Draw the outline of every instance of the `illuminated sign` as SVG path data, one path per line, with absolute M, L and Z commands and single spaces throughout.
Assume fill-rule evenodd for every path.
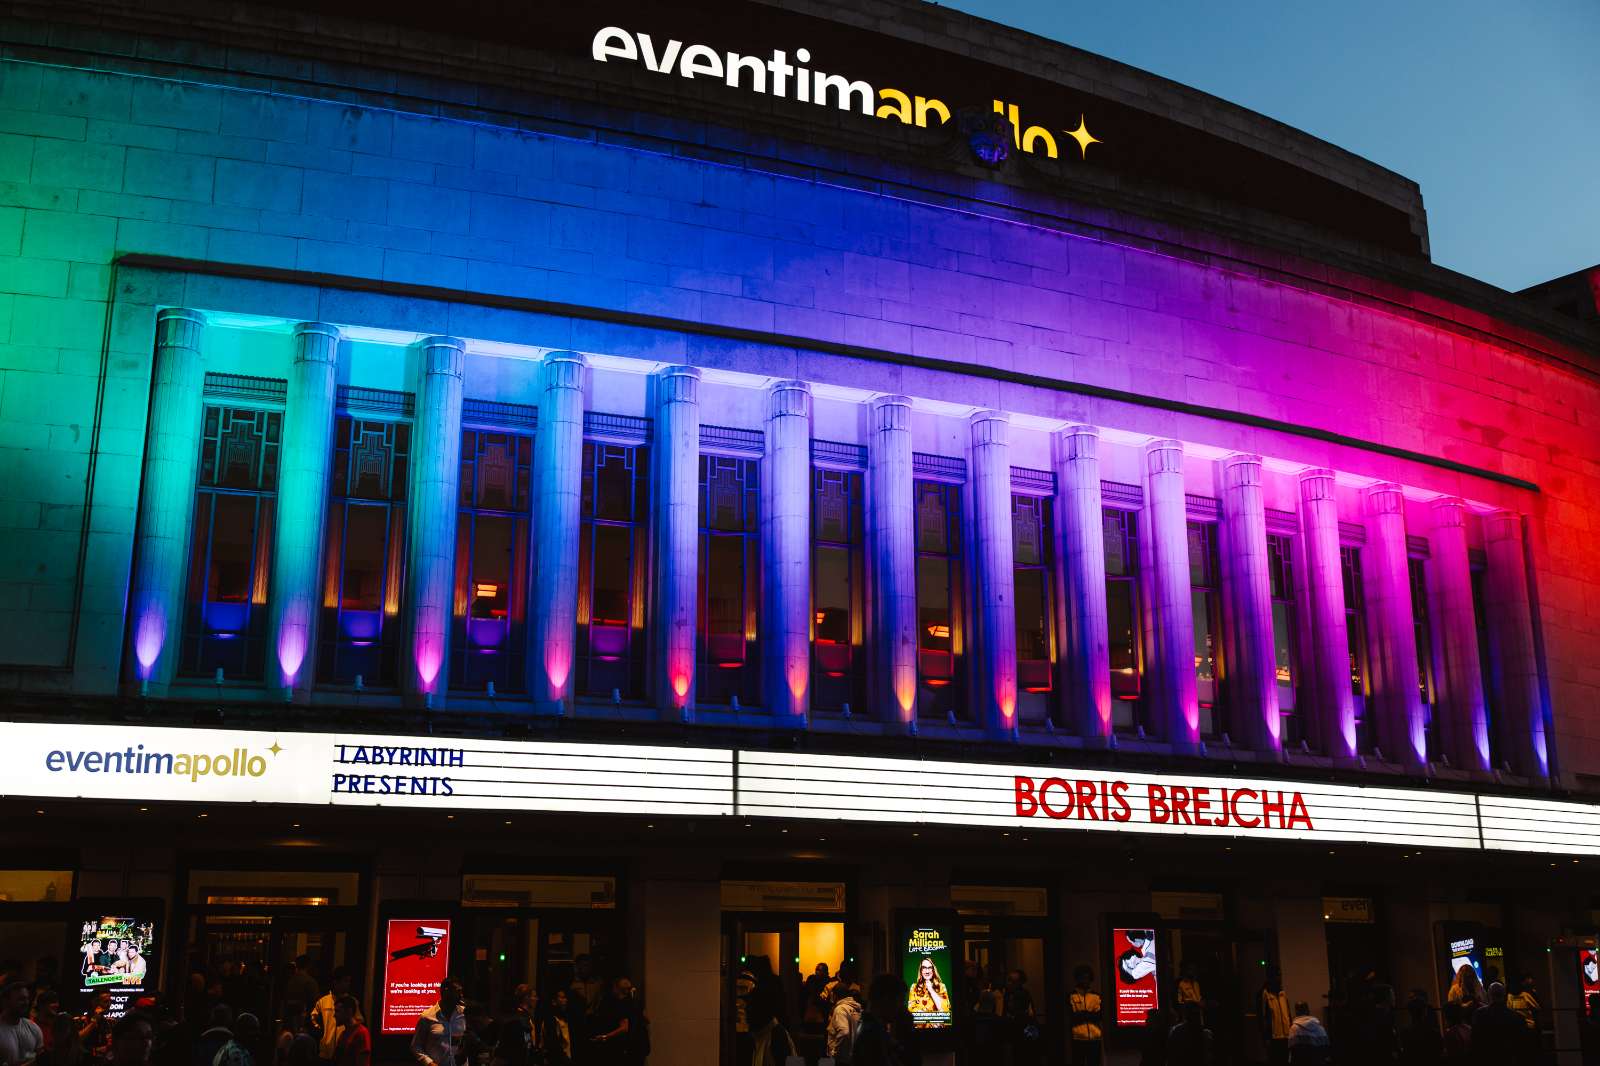
M 440 986 L 449 971 L 450 921 L 442 919 L 394 919 L 387 922 L 386 947 L 383 976 L 381 1032 L 385 1034 L 413 1033 L 421 1014 L 438 1000 Z
M 132 1001 L 149 993 L 157 984 L 158 918 L 154 907 L 136 914 L 122 913 L 115 915 L 93 914 L 84 917 L 80 926 L 75 927 L 79 969 L 78 993 L 85 1013 L 103 1014 L 105 1018 L 115 1020 L 126 1014 Z M 109 995 L 104 1005 L 95 1001 L 101 992 Z
M 1362 842 L 1470 848 L 1478 847 L 1476 808 L 1471 794 L 1294 782 L 1077 770 L 1071 776 L 1048 774 L 1036 767 L 764 751 L 740 753 L 738 808 L 739 814 L 1040 829 L 1067 828 L 1096 832 L 1138 832 L 1198 836 Z
M 1541 852 L 1592 853 L 1600 848 L 1600 806 L 1448 791 L 1209 776 L 1187 772 L 1158 774 L 793 752 L 642 745 L 38 723 L 0 723 L 0 795 L 36 797 L 297 804 L 820 819 L 1308 841 Z
M 902 976 L 908 988 L 907 1009 L 915 1029 L 930 1031 L 948 1030 L 953 1026 L 952 954 L 948 937 L 942 929 L 930 927 L 918 927 L 908 932 L 902 942 L 901 960 Z
M 1147 1025 L 1149 1012 L 1159 1007 L 1159 971 L 1155 931 L 1148 928 L 1116 929 L 1112 931 L 1111 948 L 1114 965 L 1114 987 L 1115 1021 L 1118 1026 L 1137 1027 Z
M 3 794 L 70 798 L 356 805 L 508 810 L 723 815 L 732 814 L 733 779 L 731 751 L 677 747 L 353 736 L 338 734 L 27 723 L 0 723 L 0 790 Z
M 866 81 L 807 67 L 814 60 L 810 49 L 802 46 L 790 50 L 774 47 L 766 57 L 668 38 L 659 40 L 646 32 L 635 32 L 616 26 L 603 26 L 593 35 L 590 55 L 595 62 L 637 62 L 650 72 L 690 80 L 713 80 L 747 92 L 847 111 L 922 128 L 941 126 L 951 120 L 951 108 L 940 99 L 893 88 L 876 88 Z M 1088 145 L 1102 143 L 1088 132 L 1085 116 L 1079 114 L 1076 129 L 1052 129 L 1032 124 L 1024 125 L 1019 105 L 1002 99 L 992 99 L 993 112 L 1010 122 L 1015 148 L 1054 159 L 1059 155 L 1057 135 L 1078 145 L 1081 158 L 1087 158 Z

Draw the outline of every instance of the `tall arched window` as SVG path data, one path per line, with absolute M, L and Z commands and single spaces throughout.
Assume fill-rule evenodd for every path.
M 699 579 L 698 701 L 707 704 L 730 704 L 736 696 L 743 705 L 752 706 L 760 703 L 760 672 L 757 641 L 760 586 L 759 553 L 759 459 L 712 455 L 700 456 L 700 540 Z
M 838 710 L 848 703 L 861 710 L 864 675 L 861 660 L 863 621 L 863 560 L 862 477 L 861 473 L 819 467 L 813 470 L 812 542 L 813 666 L 812 706 L 816 709 Z
M 584 443 L 582 488 L 578 617 L 579 659 L 577 693 L 597 697 L 641 698 L 644 694 L 643 640 L 648 543 L 644 525 L 648 511 L 648 447 L 591 441 Z

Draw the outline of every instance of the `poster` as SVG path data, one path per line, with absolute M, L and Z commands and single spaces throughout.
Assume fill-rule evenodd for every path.
M 1578 951 L 1579 973 L 1583 995 L 1583 1003 L 1587 1006 L 1589 997 L 1600 993 L 1600 950 L 1586 946 Z
M 107 1018 L 118 1019 L 127 1012 L 130 1002 L 146 994 L 156 984 L 156 922 L 153 918 L 130 916 L 91 916 L 84 918 L 78 931 L 79 993 L 86 1008 L 90 1008 L 95 995 L 103 991 L 110 994 L 111 999 L 106 1012 Z
M 1115 1023 L 1119 1026 L 1145 1026 L 1149 1010 L 1159 1007 L 1157 950 L 1154 930 L 1146 929 L 1115 929 L 1112 933 L 1112 954 L 1115 960 Z
M 450 921 L 446 920 L 393 919 L 388 921 L 382 992 L 381 1033 L 386 1034 L 407 1034 L 413 1032 L 422 1013 L 437 1002 L 440 984 L 448 974 Z
M 948 937 L 938 928 L 923 926 L 911 930 L 905 937 L 902 953 L 902 976 L 908 987 L 907 1008 L 911 1016 L 914 1029 L 935 1032 L 950 1030 L 953 1024 L 951 982 L 951 953 Z

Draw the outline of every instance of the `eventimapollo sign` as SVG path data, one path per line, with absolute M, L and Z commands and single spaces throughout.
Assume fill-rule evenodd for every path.
M 859 756 L 642 745 L 0 722 L 0 795 L 51 798 L 373 806 L 437 809 L 760 817 L 1354 843 L 1543 852 L 1591 852 L 1600 846 L 1600 806 L 1465 792 L 1183 774 L 1149 774 Z

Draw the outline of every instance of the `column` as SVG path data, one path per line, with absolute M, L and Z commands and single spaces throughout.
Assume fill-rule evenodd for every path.
M 910 425 L 911 409 L 908 397 L 892 395 L 880 397 L 871 402 L 871 433 L 868 449 L 868 491 L 871 579 L 874 615 L 873 640 L 873 711 L 884 719 L 895 721 L 907 732 L 916 733 L 917 637 L 915 574 L 914 479 Z
M 1153 687 L 1150 720 L 1160 726 L 1175 753 L 1196 753 L 1200 750 L 1199 713 L 1195 675 L 1192 596 L 1188 552 L 1187 509 L 1183 473 L 1183 451 L 1180 441 L 1158 440 L 1145 445 L 1144 526 L 1140 531 L 1141 539 L 1148 538 L 1150 569 L 1144 578 L 1149 594 L 1152 659 L 1150 670 L 1158 682 Z
M 1489 740 L 1465 526 L 1465 504 L 1457 497 L 1442 497 L 1433 501 L 1428 577 L 1437 608 L 1433 613 L 1434 638 L 1440 650 L 1440 675 L 1437 679 L 1442 748 L 1455 768 L 1487 772 L 1491 768 Z
M 1276 656 L 1262 478 L 1262 461 L 1260 455 L 1234 454 L 1219 461 L 1220 505 L 1220 561 L 1227 600 L 1225 613 L 1232 621 L 1231 647 L 1234 655 L 1228 670 L 1228 695 L 1231 719 L 1240 731 L 1238 743 L 1281 760 L 1282 755 L 1281 722 L 1276 673 Z
M 1016 737 L 1017 672 L 1014 556 L 1009 453 L 1009 417 L 1001 412 L 985 410 L 974 413 L 970 418 L 974 535 L 973 553 L 975 573 L 978 673 L 975 687 L 977 718 L 991 738 L 1002 739 Z
M 1387 757 L 1420 774 L 1427 768 L 1426 721 L 1419 690 L 1419 677 L 1402 490 L 1394 483 L 1370 485 L 1365 494 L 1367 542 L 1363 556 L 1371 683 L 1368 713 L 1377 714 L 1379 744 Z
M 314 682 L 321 585 L 320 563 L 324 549 L 336 396 L 336 366 L 339 337 L 338 328 L 324 323 L 300 323 L 295 330 L 295 354 L 287 389 L 283 431 L 268 613 L 268 685 L 279 690 L 287 701 L 305 702 Z
M 163 696 L 176 671 L 195 496 L 203 405 L 203 371 L 200 348 L 205 322 L 201 312 L 171 307 L 157 313 L 150 407 L 129 599 L 129 614 L 134 672 L 141 691 Z
M 1056 597 L 1057 630 L 1061 634 L 1059 671 L 1063 712 L 1085 742 L 1098 746 L 1108 743 L 1113 734 L 1101 481 L 1098 459 L 1098 430 L 1091 426 L 1073 425 L 1060 430 L 1051 438 L 1056 482 L 1055 525 L 1057 584 L 1062 594 Z
M 1356 752 L 1354 705 L 1351 680 L 1334 472 L 1315 467 L 1300 473 L 1301 526 L 1306 575 L 1309 645 L 1304 660 L 1310 676 L 1319 733 L 1324 753 L 1335 758 L 1355 758 Z
M 534 445 L 534 534 L 530 546 L 531 563 L 527 662 L 529 691 L 536 710 L 564 713 L 573 695 L 572 675 L 576 656 L 576 618 L 579 572 L 585 361 L 580 352 L 560 351 L 547 354 L 541 364 L 538 424 Z
M 406 538 L 405 610 L 407 621 L 400 665 L 402 693 L 410 706 L 442 704 L 448 688 L 448 667 L 455 578 L 454 567 L 458 500 L 464 357 L 464 342 L 450 337 L 429 337 L 421 343 L 422 378 L 417 393 Z
M 1523 516 L 1511 511 L 1499 509 L 1483 518 L 1487 568 L 1485 575 L 1485 614 L 1500 669 L 1495 673 L 1495 704 L 1501 716 L 1501 735 L 1505 740 L 1505 755 L 1515 772 L 1533 778 L 1547 778 L 1549 769 L 1542 696 L 1532 628 L 1532 611 L 1524 548 Z
M 763 584 L 763 694 L 775 726 L 805 727 L 808 712 L 811 671 L 811 468 L 812 400 L 810 386 L 803 381 L 778 381 L 769 391 L 769 408 L 765 426 L 761 513 Z
M 654 686 L 659 709 L 664 720 L 693 721 L 696 662 L 698 573 L 698 472 L 700 417 L 698 402 L 700 371 L 692 366 L 672 366 L 657 372 L 654 381 L 654 455 L 655 621 L 652 627 Z

